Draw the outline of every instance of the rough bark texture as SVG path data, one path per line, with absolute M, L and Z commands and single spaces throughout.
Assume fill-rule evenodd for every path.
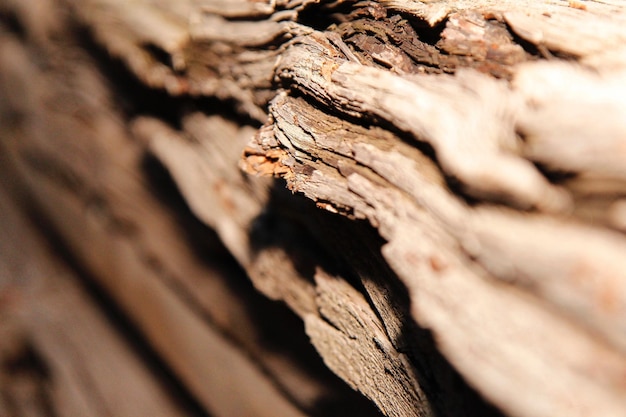
M 0 283 L 0 331 L 12 344 L 0 351 L 0 415 L 54 415 L 375 416 L 623 416 L 626 412 L 626 6 L 620 1 L 537 1 L 97 0 L 0 0 L 0 174 L 2 178 Z

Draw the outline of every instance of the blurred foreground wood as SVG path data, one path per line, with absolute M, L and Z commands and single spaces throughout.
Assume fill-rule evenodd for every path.
M 0 164 L 3 232 L 0 271 L 0 329 L 12 343 L 0 350 L 0 415 L 147 415 L 194 415 L 231 416 L 623 416 L 626 410 L 626 7 L 621 1 L 489 1 L 139 0 L 0 0 Z M 14 311 L 9 298 L 15 293 L 29 295 Z

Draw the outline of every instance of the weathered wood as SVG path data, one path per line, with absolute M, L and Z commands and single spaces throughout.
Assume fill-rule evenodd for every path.
M 4 416 L 86 415 L 95 416 L 150 414 L 157 416 L 199 415 L 172 395 L 173 389 L 141 356 L 141 352 L 131 346 L 120 334 L 81 286 L 78 278 L 46 243 L 16 206 L 7 199 L 0 199 L 0 229 L 2 236 L 0 255 L 0 295 L 0 335 L 2 342 L 0 350 L 0 414 Z
M 286 373 L 282 356 L 255 347 L 256 322 L 239 307 L 251 301 L 223 284 L 234 271 L 198 265 L 189 236 L 182 236 L 170 210 L 152 192 L 165 186 L 146 180 L 142 163 L 148 154 L 165 168 L 194 216 L 212 229 L 261 294 L 287 304 L 303 321 L 306 334 L 330 369 L 389 416 L 496 414 L 475 397 L 448 366 L 446 359 L 472 387 L 507 416 L 597 415 L 620 416 L 626 411 L 626 270 L 624 145 L 626 112 L 625 5 L 618 1 L 405 1 L 215 0 L 178 1 L 50 0 L 41 3 L 51 12 L 43 18 L 22 2 L 4 0 L 1 10 L 22 28 L 22 37 L 2 35 L 2 110 L 11 125 L 0 144 L 14 162 L 4 169 L 19 178 L 60 234 L 206 406 L 222 416 L 243 412 L 220 400 L 217 380 L 201 367 L 196 343 L 231 356 L 239 348 L 260 363 L 258 369 L 241 353 L 237 361 L 269 391 L 257 397 L 233 376 L 229 383 L 250 399 L 255 414 L 274 404 L 270 414 L 316 414 L 315 404 L 328 397 L 323 377 L 299 363 L 297 354 L 287 357 L 293 371 Z M 173 345 L 154 322 L 157 315 L 182 345 Z M 281 192 L 283 184 L 272 175 L 316 205 Z M 159 104 L 142 102 L 138 95 L 158 93 Z M 229 336 L 212 340 L 207 329 L 220 329 Z M 202 279 L 205 274 L 224 276 L 210 285 Z M 82 30 L 90 37 L 82 44 L 72 41 Z M 36 67 L 36 54 L 51 70 Z M 223 305 L 231 306 L 227 318 L 219 312 Z M 148 301 L 139 302 L 137 292 L 145 292 Z M 117 110 L 120 102 L 130 103 L 130 109 Z M 199 321 L 196 308 L 210 318 Z
M 49 51 L 72 55 L 74 60 L 60 60 L 51 68 L 37 68 L 29 48 L 10 36 L 3 36 L 2 43 L 4 87 L 18 90 L 19 94 L 6 93 L 4 113 L 9 128 L 3 134 L 4 173 L 16 178 L 18 188 L 37 190 L 31 197 L 43 216 L 59 234 L 72 253 L 125 311 L 151 344 L 203 405 L 215 415 L 324 415 L 349 405 L 365 415 L 377 415 L 375 409 L 354 394 L 325 368 L 310 346 L 302 346 L 302 326 L 253 292 L 244 275 L 203 226 L 190 218 L 179 203 L 177 212 L 171 200 L 154 194 L 144 171 L 146 162 L 142 144 L 133 140 L 125 130 L 121 113 L 116 112 L 92 59 L 78 49 L 67 47 Z M 50 146 L 39 147 L 39 138 L 56 137 Z M 21 115 L 40 119 L 42 123 L 22 123 Z M 272 333 L 286 332 L 276 341 L 271 341 Z M 49 107 L 48 103 L 62 103 L 68 107 Z M 236 170 L 239 150 L 231 166 Z M 65 84 L 70 77 L 73 85 Z

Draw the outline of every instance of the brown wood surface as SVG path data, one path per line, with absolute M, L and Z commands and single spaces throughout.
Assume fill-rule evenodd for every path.
M 24 209 L 38 214 L 47 228 L 123 312 L 178 379 L 210 414 L 218 416 L 305 415 L 470 416 L 622 416 L 626 411 L 626 154 L 626 5 L 620 1 L 508 1 L 118 0 L 1 0 L 0 5 L 0 149 L 7 192 Z M 44 326 L 32 330 L 54 363 L 67 363 Z

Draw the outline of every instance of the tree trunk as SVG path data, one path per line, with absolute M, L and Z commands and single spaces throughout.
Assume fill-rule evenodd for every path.
M 0 415 L 399 416 L 624 416 L 626 405 L 626 6 L 620 1 L 529 1 L 109 0 L 0 0 L 0 231 L 0 337 L 13 342 L 0 349 Z

